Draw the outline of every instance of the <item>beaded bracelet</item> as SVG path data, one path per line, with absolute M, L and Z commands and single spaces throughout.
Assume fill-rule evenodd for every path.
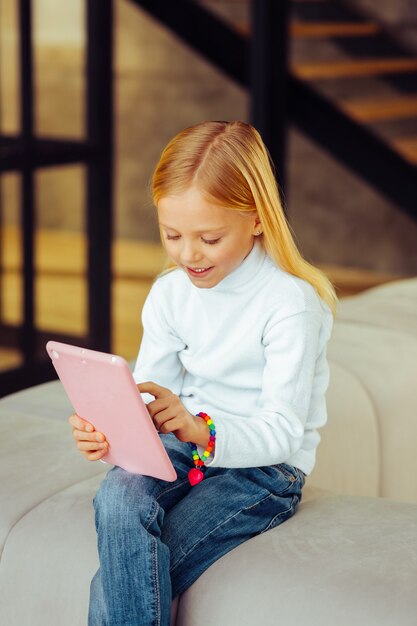
M 191 485 L 194 486 L 203 480 L 206 469 L 205 462 L 211 455 L 215 445 L 216 435 L 215 426 L 213 420 L 205 413 L 201 412 L 196 415 L 205 420 L 210 430 L 210 436 L 207 448 L 201 457 L 199 456 L 196 444 L 190 442 L 195 467 L 190 470 L 188 474 L 188 478 Z

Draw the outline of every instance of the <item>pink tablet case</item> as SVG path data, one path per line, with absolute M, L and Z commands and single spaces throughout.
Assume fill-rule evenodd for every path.
M 104 434 L 109 444 L 109 452 L 101 458 L 107 462 L 121 467 L 129 472 L 147 475 L 173 482 L 177 475 L 139 392 L 128 365 L 122 357 L 49 340 L 46 346 L 47 351 L 75 411 L 79 416 L 93 424 L 96 430 Z

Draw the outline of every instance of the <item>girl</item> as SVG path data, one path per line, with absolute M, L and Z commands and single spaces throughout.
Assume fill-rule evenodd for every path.
M 133 375 L 178 474 L 175 483 L 129 473 L 118 467 L 111 468 L 94 498 L 100 567 L 90 586 L 89 626 L 118 625 L 169 626 L 173 602 L 216 560 L 249 538 L 273 528 L 296 513 L 306 476 L 313 470 L 320 436 L 317 429 L 327 422 L 325 395 L 330 379 L 326 351 L 338 299 L 328 278 L 300 256 L 282 210 L 270 156 L 257 131 L 247 123 L 215 121 L 198 124 L 177 134 L 164 150 L 153 176 L 153 196 L 163 243 L 172 265 L 154 282 L 142 311 L 143 337 Z M 95 433 L 92 426 L 74 414 L 69 419 L 78 448 L 90 460 L 101 459 L 108 446 L 103 433 Z

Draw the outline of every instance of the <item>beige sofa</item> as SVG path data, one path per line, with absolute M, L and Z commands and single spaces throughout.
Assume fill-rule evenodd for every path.
M 328 350 L 331 375 L 328 397 L 329 424 L 323 429 L 317 465 L 306 484 L 304 498 L 296 515 L 282 525 L 243 544 L 215 563 L 180 599 L 176 626 L 251 626 L 256 623 L 273 626 L 284 623 L 294 626 L 363 626 L 416 626 L 417 618 L 417 279 L 408 279 L 381 286 L 340 302 L 338 316 Z M 58 381 L 16 393 L 0 401 L 0 624 L 6 626 L 85 626 L 87 622 L 88 588 L 98 563 L 91 500 L 107 469 L 102 464 L 85 461 L 75 449 L 66 420 L 72 409 Z

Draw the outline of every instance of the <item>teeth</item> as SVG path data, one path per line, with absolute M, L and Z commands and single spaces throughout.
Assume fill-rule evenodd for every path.
M 207 270 L 209 268 L 196 268 L 194 269 L 193 270 L 193 271 L 198 272 L 202 272 Z

